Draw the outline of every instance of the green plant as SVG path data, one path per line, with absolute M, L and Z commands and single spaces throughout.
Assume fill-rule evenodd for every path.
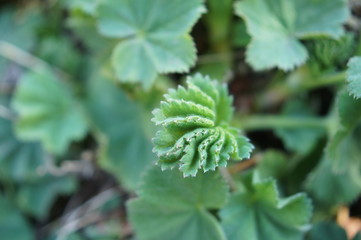
M 353 0 L 81 0 L 44 1 L 33 0 L 0 3 L 0 238 L 15 240 L 107 240 L 124 239 L 159 240 L 359 240 L 361 227 L 355 229 L 348 226 L 360 220 L 361 174 L 361 32 L 360 4 Z
M 213 170 L 218 166 L 226 167 L 228 159 L 240 160 L 250 157 L 250 153 L 253 148 L 248 139 L 240 135 L 238 129 L 228 126 L 233 114 L 232 100 L 225 86 L 200 75 L 197 75 L 187 79 L 187 89 L 180 87 L 176 90 L 172 89 L 165 95 L 166 101 L 160 103 L 160 108 L 153 111 L 154 116 L 153 120 L 157 125 L 161 125 L 162 129 L 157 132 L 153 141 L 155 145 L 154 151 L 156 152 L 159 158 L 158 162 L 162 169 L 172 168 L 178 166 L 183 173 L 185 177 L 190 175 L 195 176 L 200 168 L 205 172 Z

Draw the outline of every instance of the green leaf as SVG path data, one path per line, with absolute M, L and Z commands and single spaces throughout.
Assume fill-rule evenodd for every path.
M 61 69 L 70 74 L 76 75 L 81 67 L 81 57 L 78 51 L 73 47 L 71 42 L 67 38 L 62 36 L 55 35 L 50 37 L 43 39 L 39 45 L 39 49 L 37 49 L 37 56 L 48 63 Z M 60 59 L 58 53 L 61 52 L 62 56 Z
M 354 34 L 348 32 L 341 38 L 336 40 L 334 39 L 326 39 L 328 38 L 317 39 L 307 44 L 307 48 L 309 49 L 310 55 L 310 61 L 311 67 L 318 67 L 314 70 L 322 71 L 323 70 L 332 69 L 337 70 L 337 67 L 340 66 L 344 69 L 344 65 L 352 55 L 355 49 L 355 38 Z
M 337 97 L 338 117 L 339 121 L 336 132 L 330 139 L 327 146 L 326 151 L 327 157 L 331 160 L 332 164 L 333 171 L 338 172 L 347 171 L 348 168 L 359 169 L 361 170 L 361 147 L 360 143 L 361 137 L 361 126 L 357 126 L 361 119 L 361 99 L 355 99 L 349 95 L 346 91 L 342 91 Z M 361 171 L 360 176 L 361 178 Z
M 241 192 L 237 192 L 231 196 L 229 203 L 222 209 L 220 214 L 223 226 L 228 240 L 271 240 L 286 239 L 299 240 L 303 239 L 304 232 L 312 214 L 312 209 L 311 202 L 304 193 L 297 194 L 287 198 L 279 198 L 275 180 L 271 179 L 256 181 L 255 176 L 251 182 L 247 183 L 246 190 Z
M 150 86 L 158 73 L 178 73 L 187 72 L 192 65 L 194 65 L 196 57 L 196 52 L 193 41 L 188 33 L 197 20 L 205 10 L 201 0 L 190 0 L 186 1 L 180 0 L 158 0 L 154 1 L 144 0 L 122 0 L 118 1 L 104 1 L 100 3 L 98 14 L 98 29 L 104 36 L 123 39 L 115 48 L 112 55 L 112 63 L 117 75 L 121 81 L 128 82 L 140 82 L 146 87 Z
M 222 82 L 225 82 L 229 77 L 230 69 L 229 64 L 223 59 L 218 60 L 220 61 L 213 61 L 215 62 L 210 61 L 208 64 L 207 62 L 205 63 L 199 64 L 199 67 L 195 71 L 203 75 L 207 75 L 211 78 L 214 79 L 218 79 Z
M 238 20 L 234 25 L 233 29 L 234 33 L 233 38 L 233 45 L 236 47 L 245 47 L 250 43 L 251 39 L 247 32 L 247 28 L 245 22 L 241 20 Z
M 284 129 L 278 128 L 275 132 L 283 141 L 287 149 L 291 150 L 304 155 L 310 152 L 320 139 L 325 133 L 323 129 L 315 128 L 306 128 L 288 129 Z M 297 100 L 292 101 L 288 101 L 285 105 L 282 112 L 284 116 L 289 116 L 301 119 L 312 119 L 314 115 L 307 104 Z
M 122 90 L 119 89 L 107 79 L 100 77 L 91 81 L 88 87 L 88 94 L 86 104 L 92 121 L 97 133 L 97 137 L 101 144 L 100 157 L 100 163 L 103 168 L 110 172 L 128 188 L 135 190 L 141 175 L 147 166 L 155 160 L 155 156 L 152 152 L 152 146 L 150 138 L 146 135 L 149 130 L 154 128 L 150 124 L 150 114 L 137 103 L 129 99 Z
M 85 60 L 96 61 L 102 60 L 106 58 L 108 61 L 110 52 L 114 47 L 117 42 L 116 40 L 107 39 L 102 36 L 98 34 L 96 24 L 95 16 L 84 14 L 85 9 L 80 10 L 77 8 L 70 11 L 70 16 L 66 20 L 66 27 L 69 28 L 77 34 L 77 36 L 87 50 L 88 54 L 92 55 L 92 57 Z M 73 2 L 73 0 L 70 1 Z
M 3 41 L 8 42 L 24 50 L 29 50 L 35 44 L 36 36 L 36 29 L 41 21 L 40 13 L 37 9 L 29 8 L 24 11 L 20 12 L 13 8 L 3 8 L 0 12 L 0 40 Z
M 19 118 L 16 124 L 16 132 L 21 139 L 28 140 L 40 140 L 48 151 L 57 154 L 63 154 L 67 149 L 72 140 L 80 140 L 86 134 L 87 128 L 87 124 L 82 112 L 68 89 L 47 70 L 42 73 L 29 72 L 22 77 L 20 84 L 16 90 L 13 102 L 14 109 L 18 112 Z
M 0 194 L 0 231 L 2 239 L 21 240 L 31 240 L 35 237 L 32 232 L 28 224 L 24 218 L 20 213 L 11 203 L 7 198 Z
M 287 162 L 286 157 L 282 152 L 274 150 L 269 150 L 265 152 L 265 153 L 262 157 L 261 161 L 259 162 L 258 163 L 256 168 L 258 173 L 261 178 L 273 177 L 278 179 L 279 178 L 286 172 Z
M 330 159 L 324 156 L 322 160 L 313 172 L 309 176 L 306 182 L 306 187 L 313 197 L 319 201 L 324 204 L 332 205 L 337 204 L 342 204 L 349 203 L 356 199 L 361 192 L 361 185 L 360 168 L 347 168 L 347 171 L 335 173 L 332 168 Z
M 24 142 L 20 141 L 15 137 L 13 129 L 13 125 L 11 121 L 0 117 L 0 179 L 7 181 L 11 181 L 22 182 L 31 180 L 38 177 L 37 170 L 41 167 L 44 162 L 44 154 L 41 147 L 39 143 L 31 142 Z
M 353 239 L 354 240 L 361 240 L 361 232 L 357 232 L 359 233 L 357 234 L 356 235 Z
M 96 14 L 96 10 L 99 3 L 99 0 L 65 0 L 65 3 L 67 7 L 73 11 L 80 11 L 90 15 L 94 15 Z
M 76 182 L 74 178 L 70 177 L 56 177 L 48 175 L 38 179 L 33 182 L 29 182 L 21 186 L 17 193 L 17 197 L 16 199 L 20 208 L 24 211 L 40 219 L 43 219 L 48 216 L 50 208 L 57 196 L 65 194 L 69 194 L 75 190 L 76 186 Z
M 350 59 L 348 63 L 347 78 L 348 86 L 347 84 L 347 89 L 350 94 L 357 98 L 361 98 L 361 57 L 354 57 Z
M 336 173 L 348 171 L 350 169 L 360 169 L 360 178 L 361 176 L 361 125 L 352 132 L 347 131 L 343 130 L 339 130 L 330 140 L 326 148 L 326 153 L 331 162 L 333 171 Z
M 334 223 L 328 222 L 321 222 L 315 224 L 310 232 L 308 237 L 307 240 L 318 240 L 322 239 L 333 240 L 347 240 L 348 238 L 346 232 L 340 227 Z
M 162 172 L 159 168 L 154 167 L 143 177 L 143 184 L 140 189 L 139 194 L 139 198 L 130 201 L 127 205 L 131 223 L 137 235 L 140 240 L 197 240 L 201 239 L 214 240 L 225 240 L 224 234 L 219 224 L 216 219 L 208 210 L 219 209 L 226 203 L 228 195 L 228 187 L 217 172 L 211 172 L 203 174 L 199 174 L 193 178 L 183 178 L 179 171 L 174 170 Z
M 36 41 L 36 30 L 39 26 L 42 19 L 40 12 L 36 9 L 32 8 L 20 11 L 16 11 L 16 9 L 8 7 L 0 9 L 0 41 L 12 44 L 19 48 L 23 50 L 28 51 L 35 45 Z M 4 58 L 0 55 L 0 69 L 1 75 L 0 80 L 2 80 L 4 76 L 7 76 L 3 73 L 8 70 L 8 63 L 11 62 Z
M 352 130 L 361 119 L 361 111 L 359 111 L 361 108 L 361 100 L 357 99 L 356 99 L 351 96 L 345 91 L 341 91 L 337 97 L 337 107 L 340 123 L 346 130 Z
M 230 126 L 230 121 L 233 114 L 232 99 L 229 95 L 226 86 L 201 75 L 197 74 L 187 79 L 187 88 L 180 86 L 176 89 L 171 89 L 165 96 L 166 101 L 160 103 L 160 108 L 153 111 L 154 117 L 152 120 L 161 127 L 153 140 L 155 146 L 153 150 L 157 153 L 159 159 L 158 163 L 162 169 L 170 169 L 177 166 L 183 172 L 184 176 L 195 176 L 200 168 L 205 172 L 211 170 L 215 170 L 217 166 L 226 166 L 229 159 L 240 160 L 250 157 L 253 146 L 246 137 L 240 135 L 239 130 Z
M 321 36 L 328 36 L 334 38 L 338 38 L 344 33 L 342 25 L 349 17 L 349 12 L 346 1 L 342 0 L 290 0 L 286 1 L 282 0 L 246 0 L 237 2 L 235 6 L 237 14 L 243 18 L 246 22 L 248 31 L 252 38 L 252 40 L 247 49 L 246 56 L 247 61 L 251 64 L 254 69 L 261 70 L 277 67 L 283 70 L 290 70 L 306 61 L 308 54 L 306 49 L 299 40 L 310 37 Z
M 361 107 L 361 100 L 355 99 L 349 95 L 346 91 L 342 91 L 338 94 L 336 104 L 338 117 L 334 127 L 335 132 L 327 144 L 324 156 L 321 162 L 308 178 L 306 184 L 307 189 L 313 194 L 315 198 L 321 202 L 329 205 L 350 203 L 358 197 L 361 192 L 361 162 L 360 158 L 361 152 L 361 124 L 360 126 L 361 114 L 359 110 Z M 334 194 L 336 190 L 338 194 Z

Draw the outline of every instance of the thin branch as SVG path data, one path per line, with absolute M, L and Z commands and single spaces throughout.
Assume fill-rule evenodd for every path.
M 45 69 L 52 69 L 60 75 L 70 80 L 71 76 L 60 69 L 53 66 L 52 66 L 46 62 L 39 58 L 27 52 L 8 42 L 4 41 L 0 41 L 0 55 L 14 62 L 31 70 L 40 72 L 44 70 Z
M 84 227 L 96 222 L 104 216 L 96 211 L 100 208 L 106 203 L 118 196 L 117 188 L 110 188 L 101 192 L 84 203 L 69 212 L 65 214 L 60 218 L 50 223 L 43 227 L 42 231 L 47 232 L 51 229 L 58 229 L 57 232 L 58 240 L 62 239 L 66 239 L 68 235 Z
M 229 185 L 231 190 L 234 191 L 237 189 L 236 183 L 234 181 L 232 177 L 227 168 L 221 167 L 220 168 L 219 167 L 220 171 L 220 172 L 222 176 Z
M 247 160 L 245 160 L 234 165 L 228 168 L 229 173 L 233 175 L 234 174 L 238 172 L 241 172 L 252 167 L 256 165 L 258 161 L 256 156 Z
M 91 176 L 94 172 L 95 170 L 92 164 L 92 160 L 90 156 L 90 158 L 86 157 L 87 155 L 91 156 L 93 155 L 88 152 L 86 152 L 82 154 L 82 159 L 80 160 L 64 160 L 60 166 L 56 166 L 54 159 L 51 155 L 47 155 L 45 160 L 46 160 L 44 165 L 39 167 L 36 171 L 41 175 L 43 175 L 50 174 L 54 176 L 63 176 L 69 174 L 79 174 L 83 176 Z

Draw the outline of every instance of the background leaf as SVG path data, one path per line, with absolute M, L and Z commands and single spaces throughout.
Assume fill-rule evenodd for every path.
M 35 238 L 28 224 L 24 218 L 21 214 L 11 203 L 6 197 L 0 194 L 0 227 L 1 237 L 5 239 L 20 240 L 31 240 Z
M 140 176 L 147 166 L 155 160 L 155 156 L 152 152 L 152 146 L 150 138 L 147 134 L 154 127 L 150 125 L 150 111 L 145 110 L 138 104 L 127 97 L 123 91 L 119 89 L 108 79 L 100 78 L 90 82 L 86 104 L 95 129 L 100 134 L 97 134 L 101 144 L 100 155 L 101 162 L 100 163 L 103 168 L 110 172 L 127 187 L 134 190 L 139 182 Z
M 306 187 L 313 197 L 317 200 L 324 204 L 333 205 L 342 203 L 343 204 L 352 202 L 361 192 L 361 187 L 360 168 L 347 168 L 347 171 L 335 173 L 332 168 L 330 159 L 323 157 L 321 161 L 314 171 L 310 174 L 306 182 Z
M 19 118 L 16 124 L 16 131 L 20 138 L 26 140 L 40 140 L 44 145 L 47 150 L 56 154 L 63 154 L 67 149 L 71 141 L 81 139 L 86 134 L 87 128 L 87 123 L 74 98 L 66 87 L 48 71 L 41 73 L 30 72 L 23 77 L 20 84 L 17 88 L 13 102 L 14 109 L 18 112 Z
M 130 215 L 130 219 L 139 239 L 154 240 L 162 239 L 167 240 L 196 240 L 200 239 L 219 240 L 225 240 L 224 234 L 219 224 L 216 219 L 208 210 L 220 208 L 226 203 L 228 195 L 228 188 L 226 184 L 216 172 L 211 172 L 203 174 L 199 174 L 193 178 L 183 178 L 181 173 L 176 170 L 170 170 L 162 172 L 158 167 L 153 167 L 145 176 L 139 192 L 140 197 L 128 203 L 128 211 Z
M 37 179 L 37 181 L 29 182 L 25 185 L 21 186 L 17 194 L 17 199 L 19 207 L 24 211 L 38 218 L 43 219 L 48 216 L 51 207 L 55 199 L 60 195 L 69 194 L 75 190 L 76 186 L 75 179 L 69 176 L 56 177 L 49 175 Z
M 262 70 L 277 67 L 283 70 L 290 70 L 306 61 L 308 54 L 306 49 L 298 39 L 320 35 L 336 38 L 340 37 L 343 33 L 342 25 L 347 19 L 349 15 L 348 9 L 345 1 L 341 0 L 321 0 L 317 1 L 309 0 L 291 0 L 287 1 L 277 0 L 247 0 L 237 2 L 236 7 L 236 14 L 245 19 L 248 31 L 252 38 L 251 42 L 248 46 L 246 56 L 248 61 L 255 70 Z
M 306 154 L 310 152 L 320 139 L 325 133 L 323 129 L 315 128 L 304 128 L 288 129 L 284 129 L 278 128 L 275 132 L 283 141 L 287 149 L 294 151 L 301 154 Z M 308 105 L 310 105 L 301 101 L 295 100 L 293 101 L 288 101 L 285 105 L 282 111 L 283 115 L 300 119 L 311 119 L 315 117 Z
M 339 226 L 334 223 L 328 222 L 320 222 L 316 224 L 315 224 L 310 232 L 308 237 L 307 240 L 317 240 L 321 239 L 336 240 L 347 240 L 348 238 L 345 231 Z
M 104 1 L 100 4 L 98 14 L 98 28 L 101 34 L 105 36 L 125 39 L 116 46 L 113 52 L 112 57 L 113 68 L 121 81 L 128 82 L 141 82 L 144 87 L 149 87 L 152 83 L 158 73 L 178 73 L 187 72 L 192 65 L 194 65 L 196 57 L 196 52 L 192 38 L 188 34 L 191 28 L 200 16 L 205 10 L 201 0 L 190 0 L 186 1 L 180 0 L 159 0 L 155 1 L 141 0 L 122 0 L 120 1 Z
M 282 152 L 274 150 L 267 150 L 263 155 L 261 159 L 258 163 L 256 169 L 258 173 L 261 178 L 266 178 L 271 177 L 279 179 L 280 178 L 286 173 L 287 162 L 286 157 Z
M 41 147 L 39 143 L 33 142 L 27 142 L 19 141 L 14 134 L 12 121 L 0 117 L 0 179 L 4 181 L 12 181 L 21 182 L 31 180 L 38 177 L 38 171 L 40 167 L 44 164 L 44 154 Z
M 348 63 L 347 78 L 348 85 L 347 88 L 348 92 L 357 98 L 361 98 L 361 57 L 354 57 L 350 59 Z
M 228 204 L 222 209 L 220 214 L 223 226 L 225 230 L 228 240 L 265 240 L 288 239 L 299 240 L 303 239 L 303 234 L 310 219 L 312 212 L 312 208 L 310 200 L 303 193 L 297 194 L 287 198 L 280 199 L 277 190 L 275 180 L 267 179 L 268 180 L 257 181 L 253 180 L 252 182 L 246 184 L 246 190 L 242 192 L 237 192 L 232 195 Z
M 28 8 L 18 12 L 15 8 L 9 7 L 4 8 L 0 9 L 0 45 L 4 49 L 1 51 L 5 51 L 5 47 L 1 44 L 5 43 L 9 43 L 25 51 L 29 51 L 35 46 L 37 38 L 37 31 L 39 26 L 42 21 L 42 17 L 39 13 L 39 9 L 33 8 Z M 2 76 L 0 77 L 0 81 L 5 79 L 6 76 L 5 72 L 11 69 L 9 66 L 10 61 L 4 58 L 0 55 L 0 72 L 2 72 Z

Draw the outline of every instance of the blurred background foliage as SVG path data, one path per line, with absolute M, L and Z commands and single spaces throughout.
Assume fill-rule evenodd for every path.
M 145 78 L 146 83 L 121 82 L 118 77 L 124 73 L 115 71 L 112 53 L 119 43 L 119 39 L 103 36 L 99 26 L 98 0 L 37 0 L 17 1 L 11 0 L 0 2 L 0 238 L 12 240 L 51 239 L 88 240 L 137 239 L 129 221 L 125 205 L 127 200 L 134 197 L 142 175 L 157 158 L 152 152 L 151 138 L 155 135 L 155 127 L 151 122 L 151 111 L 158 105 L 167 89 L 183 83 L 186 73 L 155 74 L 153 79 Z M 356 229 L 361 230 L 360 218 L 361 168 L 360 123 L 361 103 L 342 90 L 346 75 L 347 62 L 350 57 L 361 54 L 361 4 L 357 1 L 349 1 L 348 6 L 352 14 L 344 25 L 346 32 L 339 40 L 323 37 L 301 40 L 309 55 L 307 62 L 293 71 L 271 70 L 256 71 L 246 62 L 245 51 L 251 40 L 244 20 L 234 15 L 233 0 L 206 0 L 206 11 L 190 31 L 197 50 L 197 59 L 188 72 L 201 72 L 228 84 L 230 92 L 233 96 L 236 113 L 234 124 L 247 133 L 256 149 L 252 158 L 244 162 L 230 164 L 228 169 L 236 181 L 243 181 L 244 175 L 256 170 L 262 177 L 275 177 L 280 194 L 286 196 L 302 191 L 307 192 L 314 202 L 313 226 L 307 236 L 308 240 L 329 239 L 342 240 L 360 237 L 349 227 L 356 225 Z M 121 62 L 127 62 L 127 56 L 122 56 Z M 347 208 L 346 218 L 341 218 Z

